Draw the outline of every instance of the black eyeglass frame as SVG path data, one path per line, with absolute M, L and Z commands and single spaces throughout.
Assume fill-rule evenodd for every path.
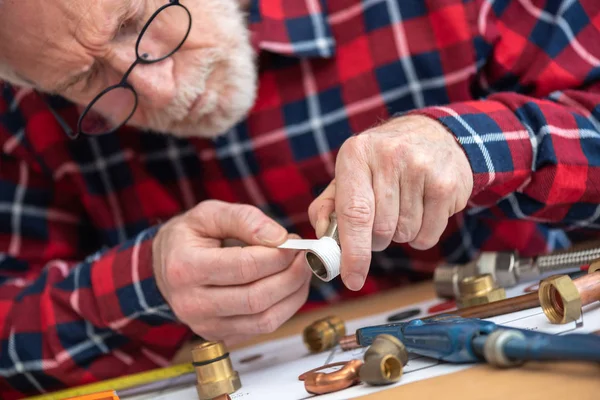
M 192 17 L 190 11 L 178 0 L 168 0 L 170 1 L 155 11 L 146 23 L 138 36 L 135 49 L 136 55 L 136 59 L 124 74 L 120 82 L 105 89 L 97 95 L 94 98 L 86 107 L 79 118 L 77 126 L 77 132 L 73 134 L 72 130 L 67 130 L 67 135 L 72 139 L 76 139 L 81 133 L 86 134 L 81 127 L 82 122 L 91 108 L 107 93 L 113 90 L 121 88 L 129 90 L 133 93 L 135 102 L 131 112 L 121 123 L 111 129 L 104 132 L 101 134 L 109 134 L 114 132 L 126 124 L 136 111 L 138 104 L 138 95 L 134 88 L 128 81 L 128 77 L 136 66 L 140 64 L 150 65 L 162 61 L 171 56 L 178 51 L 187 39 L 191 30 L 192 22 Z M 151 24 L 160 13 L 166 9 L 174 6 L 178 6 L 184 9 L 188 16 L 189 22 L 187 30 L 181 42 L 168 54 L 160 58 L 151 60 L 147 60 L 147 54 L 139 55 L 139 48 L 141 40 Z

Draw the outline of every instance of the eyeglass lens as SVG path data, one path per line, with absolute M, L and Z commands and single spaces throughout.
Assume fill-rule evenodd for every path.
M 184 41 L 189 28 L 190 20 L 188 13 L 181 5 L 168 6 L 160 11 L 150 23 L 140 39 L 136 50 L 138 57 L 147 61 L 154 61 L 159 60 L 168 56 L 175 51 Z
M 82 132 L 91 135 L 97 135 L 112 131 L 122 125 L 130 116 L 134 110 L 136 103 L 136 97 L 131 88 L 118 86 L 106 92 L 101 96 L 96 99 L 82 119 L 80 128 Z

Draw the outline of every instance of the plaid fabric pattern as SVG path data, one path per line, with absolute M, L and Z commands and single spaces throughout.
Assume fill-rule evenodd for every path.
M 178 322 L 156 288 L 151 272 L 151 241 L 160 223 L 207 198 L 254 204 L 300 236 L 314 237 L 306 212 L 311 201 L 332 180 L 336 153 L 345 139 L 397 114 L 420 113 L 443 122 L 463 147 L 474 170 L 475 186 L 468 209 L 452 218 L 438 245 L 429 251 L 417 251 L 399 244 L 375 255 L 365 288 L 359 293 L 346 291 L 338 280 L 328 284 L 315 282 L 305 309 L 368 294 L 427 277 L 439 262 L 465 263 L 483 250 L 515 249 L 526 255 L 551 250 L 598 234 L 600 216 L 600 3 L 595 0 L 418 0 L 273 0 L 253 3 L 249 19 L 261 66 L 258 100 L 247 119 L 214 140 L 180 139 L 124 128 L 118 134 L 68 140 L 49 107 L 75 129 L 78 109 L 62 99 L 3 85 L 0 100 L 0 386 L 3 399 L 11 399 L 165 365 L 190 332 Z

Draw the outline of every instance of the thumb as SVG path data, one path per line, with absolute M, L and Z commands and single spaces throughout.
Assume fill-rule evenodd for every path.
M 288 238 L 288 231 L 256 207 L 249 205 L 227 203 L 220 201 L 210 200 L 199 204 L 193 209 L 196 228 L 204 236 L 217 239 L 236 239 L 250 245 L 260 245 L 272 247 L 278 246 Z
M 315 230 L 315 234 L 319 239 L 325 232 L 330 223 L 329 219 L 330 215 L 335 209 L 335 178 L 328 186 L 311 204 L 308 211 L 311 224 Z

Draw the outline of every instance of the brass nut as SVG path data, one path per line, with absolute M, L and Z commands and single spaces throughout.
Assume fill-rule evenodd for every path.
M 366 360 L 363 366 L 360 368 L 359 375 L 360 380 L 370 385 L 382 385 L 391 384 L 400 380 L 403 373 L 403 362 L 393 354 L 376 354 L 365 360 Z
M 588 269 L 588 274 L 594 273 L 595 272 L 600 271 L 600 259 L 593 261 L 590 265 Z
M 562 275 L 550 280 L 545 280 L 540 283 L 538 294 L 541 306 L 545 314 L 551 323 L 556 324 L 563 324 L 578 320 L 581 316 L 582 300 L 579 292 L 576 286 L 570 277 L 566 275 Z
M 402 366 L 406 365 L 408 361 L 408 352 L 402 342 L 394 336 L 387 334 L 379 334 L 373 341 L 373 342 L 364 354 L 364 359 L 366 363 L 372 358 L 380 358 L 389 355 L 393 355 L 400 361 Z
M 197 383 L 196 388 L 200 400 L 206 400 L 213 399 L 219 396 L 233 393 L 241 388 L 241 383 L 238 373 L 233 368 L 228 351 L 223 342 L 205 342 L 197 346 L 192 349 L 193 364 L 196 372 Z
M 315 353 L 321 352 L 332 348 L 338 344 L 340 340 L 345 336 L 346 332 L 344 321 L 335 316 L 328 316 L 314 322 L 303 330 L 303 341 L 310 352 Z
M 488 292 L 494 288 L 494 282 L 493 278 L 491 274 L 482 274 L 480 275 L 469 276 L 462 279 L 459 284 L 460 292 L 462 296 L 475 296 L 483 294 Z
M 483 274 L 464 278 L 460 283 L 460 291 L 461 295 L 457 302 L 457 307 L 462 308 L 469 307 L 493 302 L 505 299 L 506 297 L 506 293 L 504 288 L 499 288 L 495 286 L 493 278 L 490 274 Z

